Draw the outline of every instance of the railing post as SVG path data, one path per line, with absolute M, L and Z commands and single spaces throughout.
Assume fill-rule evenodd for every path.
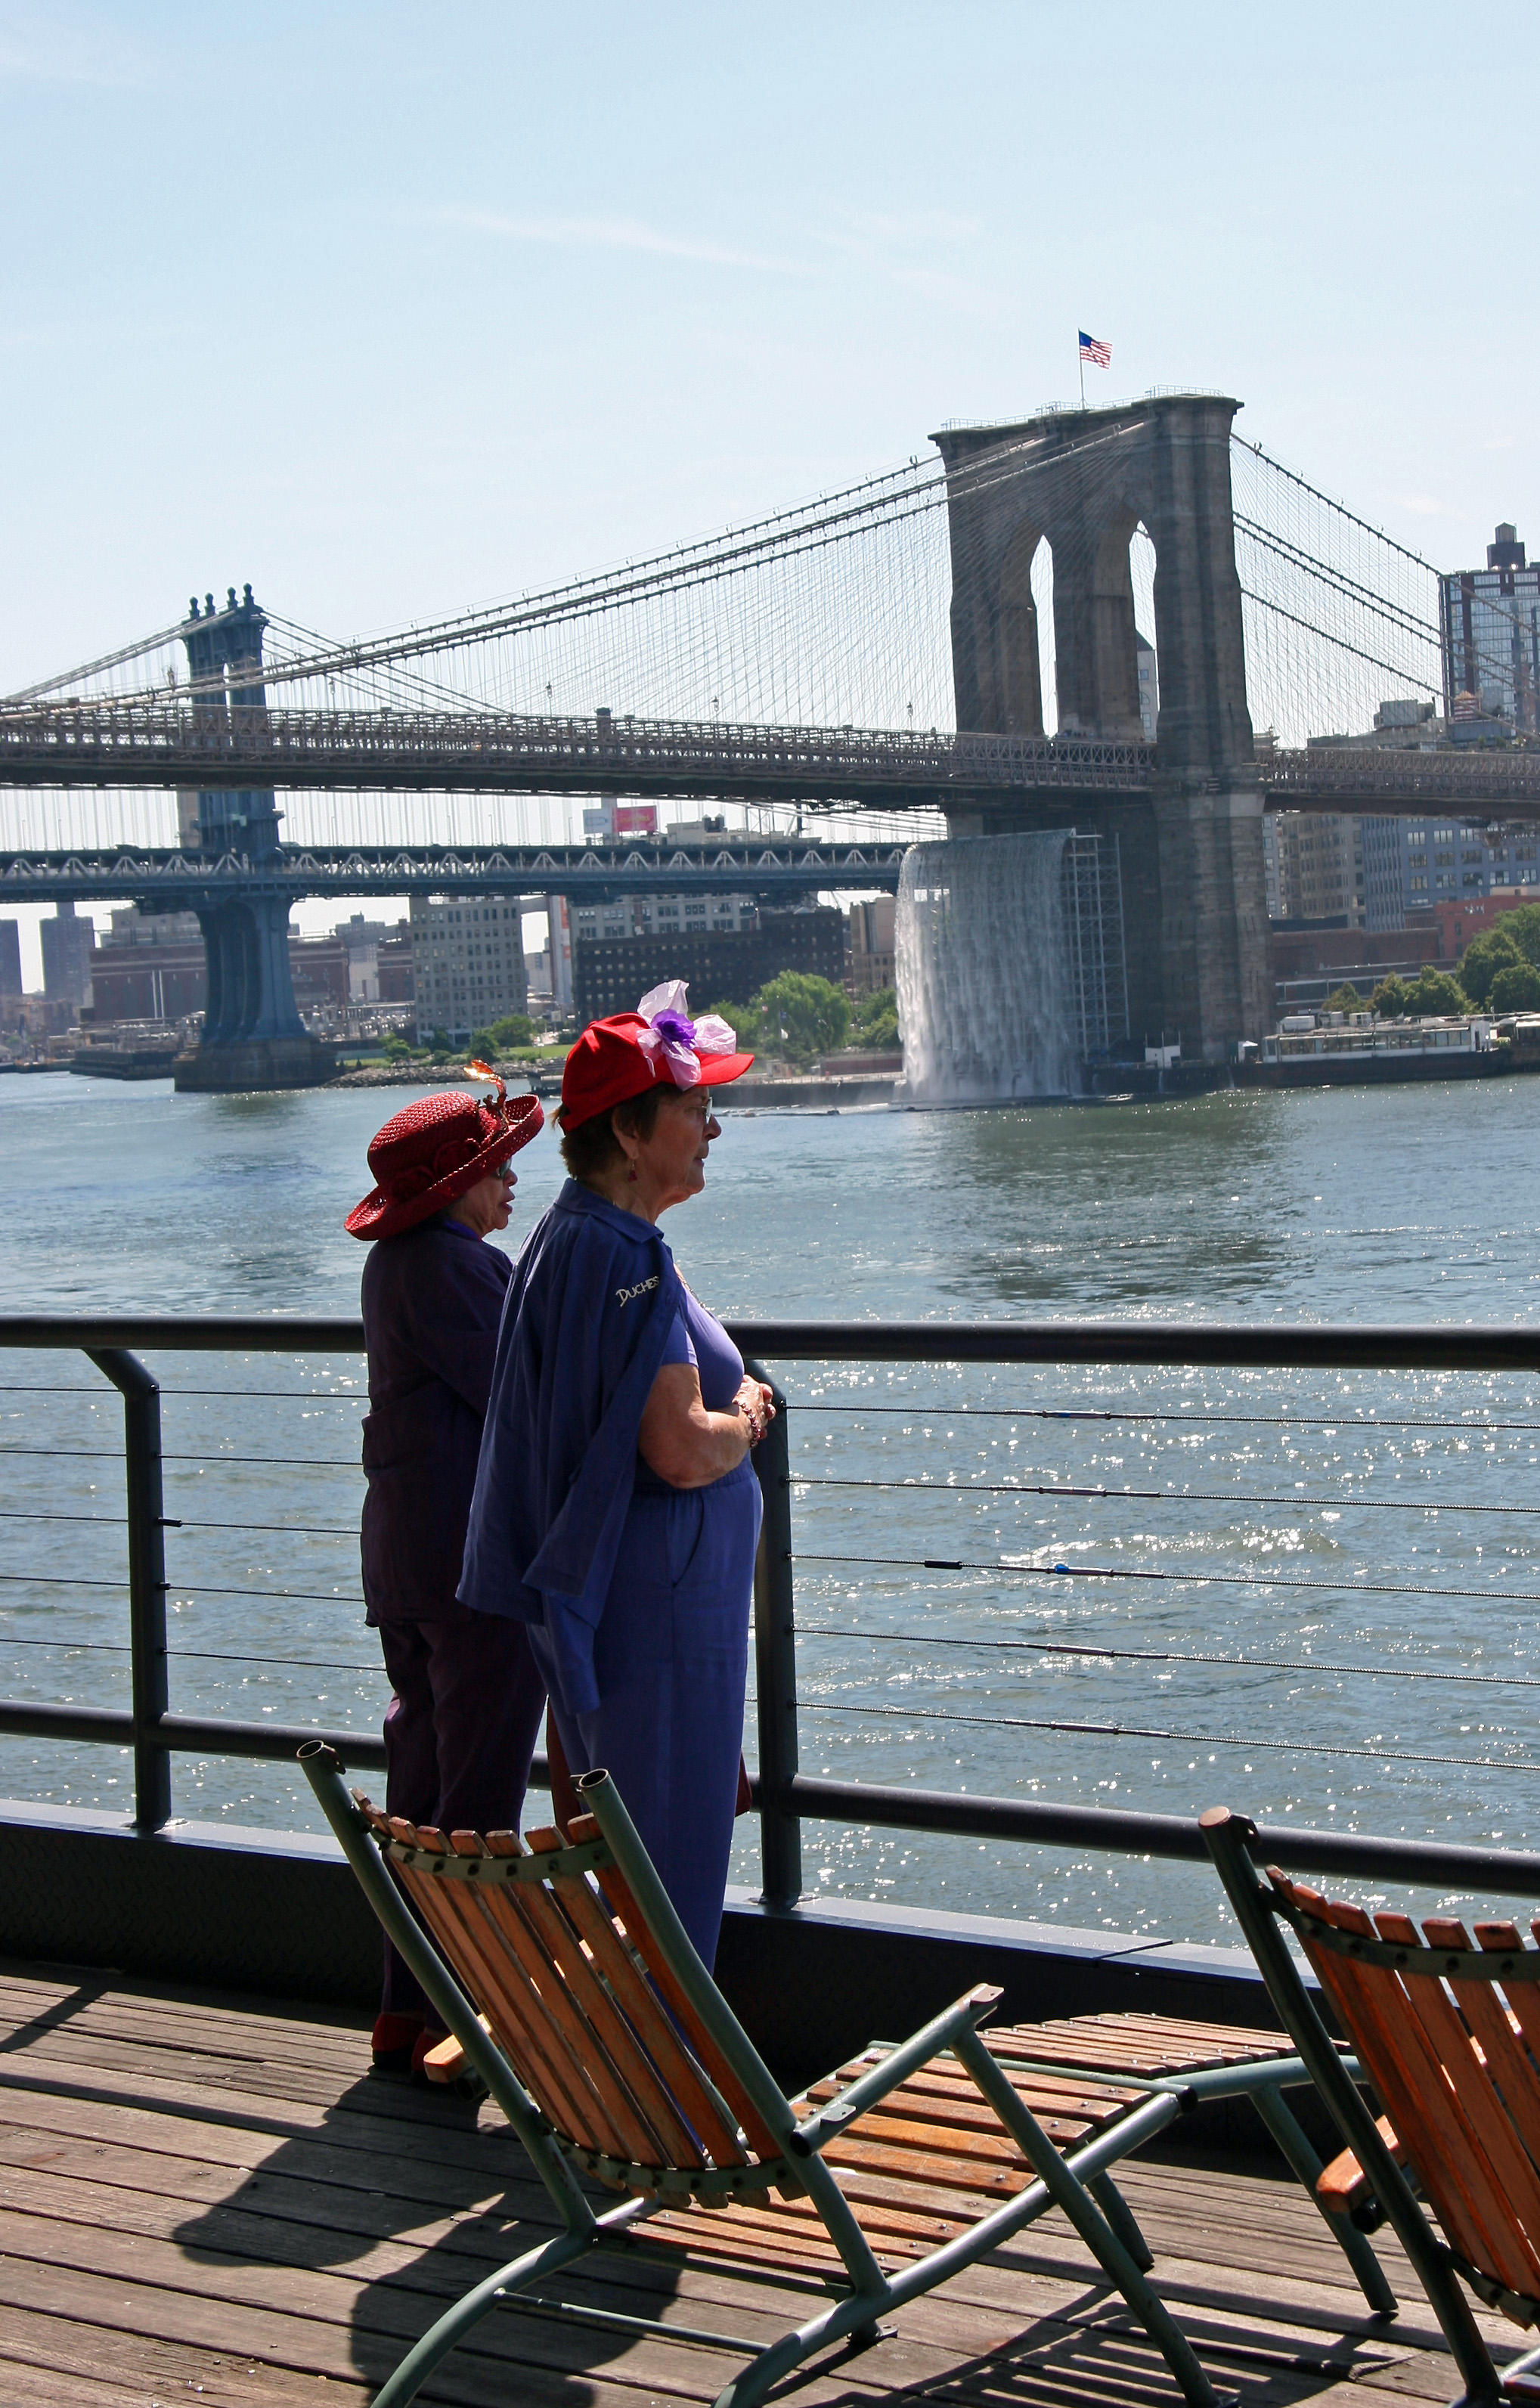
M 123 1396 L 135 1772 L 135 1823 L 142 1832 L 162 1829 L 171 1815 L 170 1752 L 153 1734 L 168 1710 L 168 1691 L 160 1393 L 157 1382 L 133 1354 L 119 1348 L 87 1348 L 89 1356 Z
M 754 1592 L 763 1896 L 767 1905 L 793 1905 L 803 1890 L 800 1816 L 783 1801 L 799 1765 L 789 1438 L 784 1397 L 772 1382 L 777 1415 L 752 1457 L 763 1498 L 763 1520 L 754 1576 Z M 750 1361 L 748 1368 L 752 1377 L 765 1379 L 762 1366 Z

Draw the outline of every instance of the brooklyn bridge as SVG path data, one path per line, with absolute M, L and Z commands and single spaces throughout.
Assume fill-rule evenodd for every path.
M 1213 1060 L 1265 1025 L 1272 1001 L 1261 820 L 1264 810 L 1447 814 L 1480 821 L 1540 820 L 1540 749 L 1377 745 L 1367 734 L 1385 698 L 1447 705 L 1437 570 L 1234 432 L 1233 399 L 1167 392 L 1114 409 L 1057 411 L 1005 426 L 944 428 L 924 457 L 758 523 L 510 602 L 342 644 L 260 608 L 249 588 L 0 703 L 0 789 L 8 790 L 0 900 L 133 898 L 146 910 L 196 910 L 210 961 L 210 994 L 240 995 L 236 1022 L 205 1041 L 298 1037 L 282 932 L 299 896 L 497 889 L 597 898 L 642 886 L 769 895 L 892 887 L 911 839 L 1062 829 L 1101 847 L 1120 890 L 1131 1023 L 1180 1031 L 1190 1052 Z M 574 844 L 569 818 L 577 797 L 738 807 L 742 824 L 711 839 Z

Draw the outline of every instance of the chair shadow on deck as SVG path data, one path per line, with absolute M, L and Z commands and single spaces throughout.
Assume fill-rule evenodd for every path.
M 465 2287 L 556 2228 L 519 2140 L 492 2107 L 364 2074 L 343 2087 L 315 2128 L 282 2141 L 227 2194 L 176 2227 L 172 2237 L 192 2262 L 208 2270 L 211 2293 L 233 2269 L 273 2272 L 273 2288 L 261 2296 L 279 2315 L 315 2318 L 348 2330 L 344 2354 L 320 2337 L 314 2372 L 337 2377 L 349 2366 L 372 2397 L 413 2343 Z M 491 2317 L 467 2353 L 464 2378 L 473 2394 L 485 2381 L 489 2355 L 510 2368 L 535 2361 L 571 2375 L 561 2395 L 577 2408 L 593 2396 L 583 2373 L 597 2372 L 634 2344 L 635 2336 L 594 2323 L 578 2325 L 516 2309 Z M 650 2315 L 663 2315 L 677 2286 L 673 2264 L 649 2264 L 646 2300 L 619 2304 Z M 335 2303 L 295 2275 L 339 2275 L 346 2286 Z

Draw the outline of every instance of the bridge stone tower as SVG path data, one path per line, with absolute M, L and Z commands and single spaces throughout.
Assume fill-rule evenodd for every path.
M 1259 794 L 1246 691 L 1241 597 L 1234 558 L 1229 431 L 1238 403 L 1227 398 L 1176 394 L 1113 409 L 1054 413 L 1013 425 L 944 430 L 934 437 L 947 465 L 953 587 L 950 628 L 959 730 L 1040 736 L 1044 722 L 1032 562 L 1044 537 L 1051 547 L 1059 732 L 1136 742 L 1141 736 L 1129 540 L 1142 523 L 1156 548 L 1155 607 L 1160 704 L 1153 793 L 973 815 L 956 833 L 1075 824 L 1119 839 L 1133 1037 L 1177 1039 L 1187 1056 L 1223 1061 L 1236 1039 L 1259 1037 L 1271 1021 L 1272 987 Z
M 313 1084 L 332 1074 L 332 1056 L 306 1032 L 295 1004 L 288 952 L 289 899 L 275 889 L 264 894 L 258 880 L 231 900 L 206 891 L 195 903 L 204 939 L 207 968 L 207 999 L 202 1041 L 174 1070 L 177 1088 L 225 1092 Z M 228 728 L 231 709 L 264 710 L 262 655 L 265 619 L 247 585 L 239 602 L 232 586 L 224 610 L 217 612 L 211 594 L 201 615 L 195 596 L 181 632 L 194 692 L 193 724 L 215 734 Z M 241 857 L 256 871 L 278 856 L 279 820 L 273 790 L 200 790 L 194 817 L 184 810 L 182 847 L 213 866 L 228 854 Z

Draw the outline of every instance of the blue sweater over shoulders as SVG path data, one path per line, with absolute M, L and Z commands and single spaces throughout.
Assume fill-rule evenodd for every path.
M 544 1626 L 573 1713 L 597 1706 L 592 1648 L 633 1492 L 640 1420 L 684 1297 L 669 1248 L 655 1226 L 569 1180 L 529 1237 L 514 1268 L 503 1312 L 458 1594 L 464 1605 Z

